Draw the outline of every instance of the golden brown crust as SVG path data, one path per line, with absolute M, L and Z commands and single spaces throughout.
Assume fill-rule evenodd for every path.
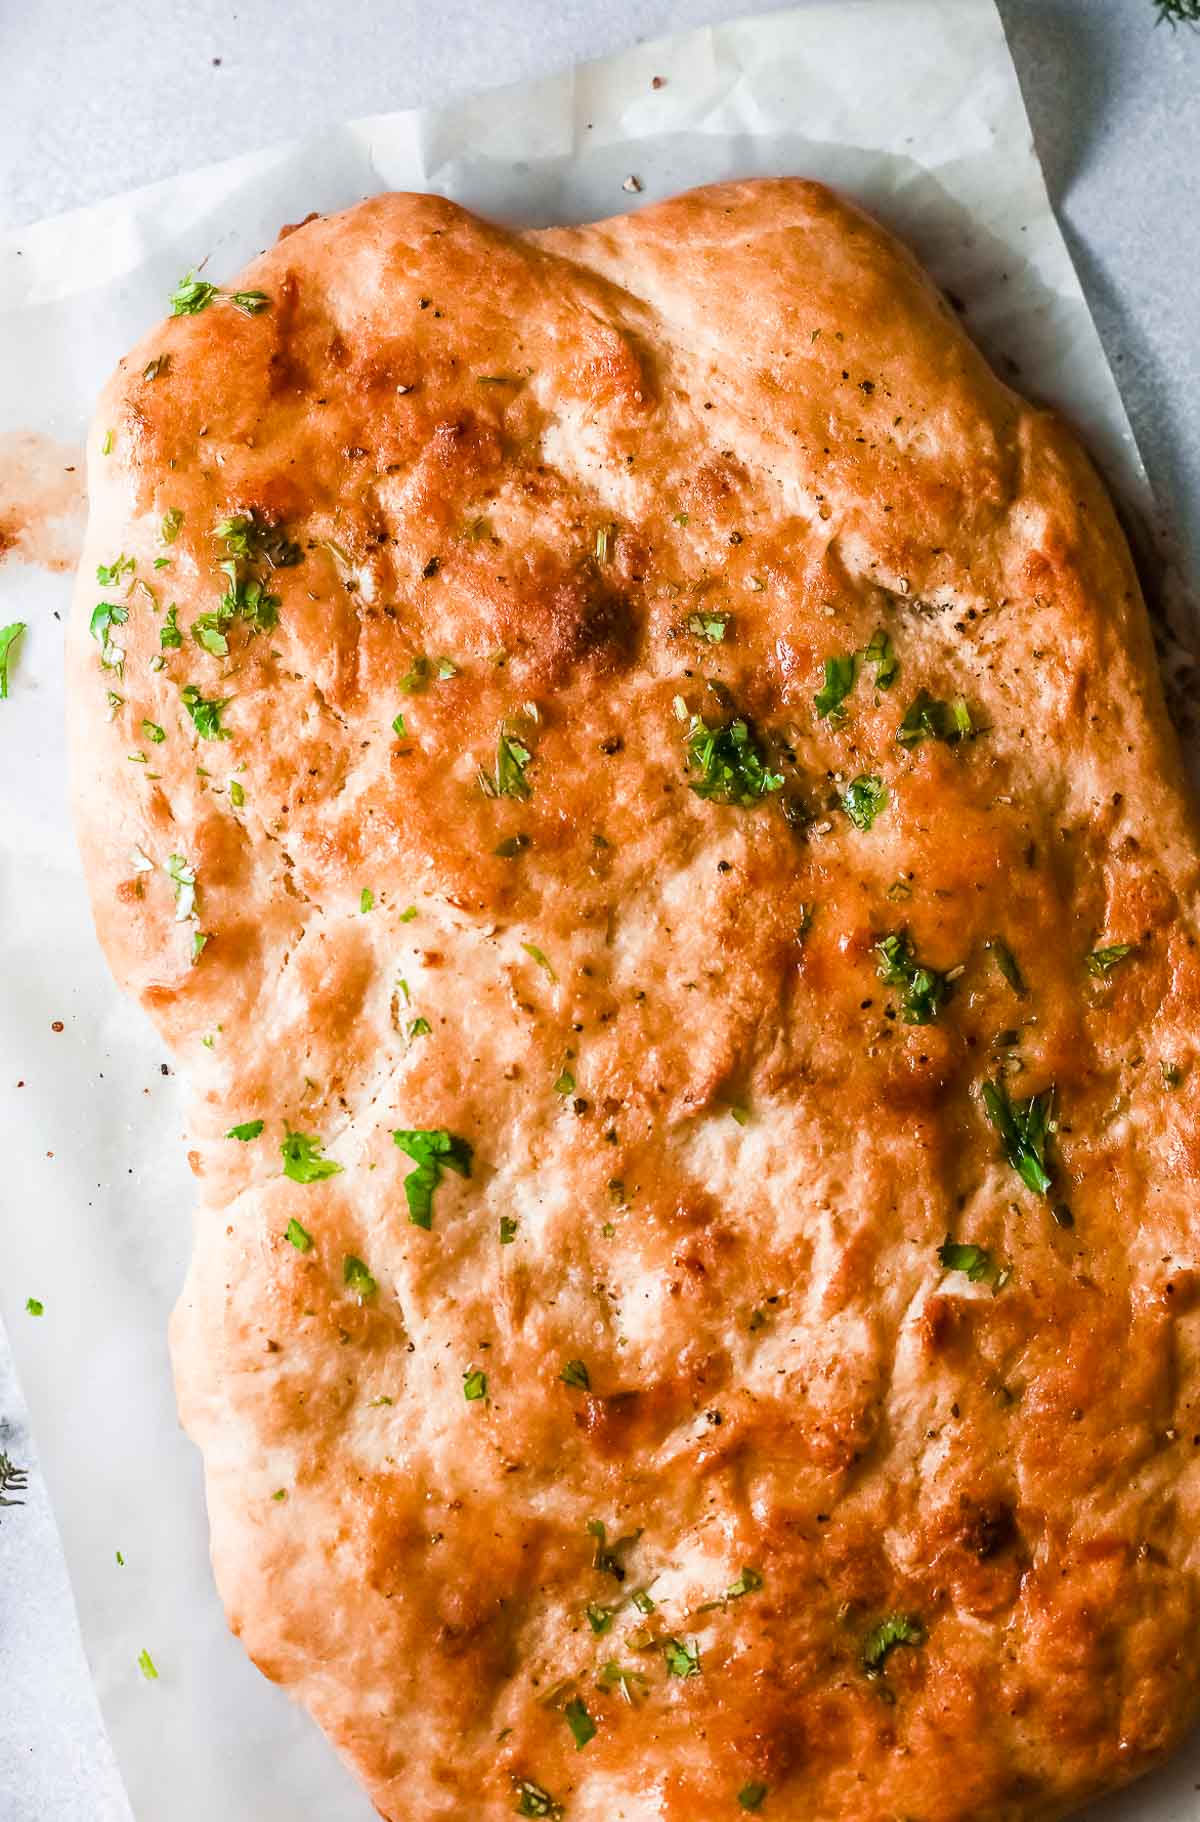
M 513 236 L 433 197 L 386 196 L 294 230 L 244 276 L 270 306 L 250 317 L 223 301 L 159 328 L 125 361 L 102 401 L 90 450 L 91 520 L 70 641 L 75 803 L 102 943 L 193 1076 L 197 1247 L 172 1331 L 182 1416 L 205 1455 L 216 1571 L 232 1623 L 263 1670 L 302 1698 L 394 1820 L 542 1813 L 540 1790 L 579 1822 L 735 1816 L 761 1784 L 773 1822 L 1008 1822 L 1056 1815 L 1147 1768 L 1195 1717 L 1199 1497 L 1195 832 L 1129 557 L 1101 488 L 1069 435 L 997 382 L 907 254 L 866 218 L 813 184 L 728 184 L 587 228 Z M 238 567 L 280 598 L 273 629 L 219 616 L 221 520 L 237 513 L 298 542 L 298 563 Z M 680 711 L 718 728 L 742 715 L 777 786 L 746 806 L 699 796 Z M 1007 1164 L 981 1096 L 986 1081 L 1017 1105 L 1056 1088 L 1044 1196 Z M 397 1129 L 444 1129 L 475 1148 L 471 1176 L 443 1173 L 428 1230 L 409 1222 Z M 862 651 L 884 629 L 900 673 L 862 657 L 839 715 L 817 712 L 825 660 Z M 320 1136 L 342 1174 L 302 1184 L 280 1174 L 284 1129 Z M 529 798 L 486 792 L 502 724 L 519 743 Z M 933 978 L 889 984 L 879 942 L 903 931 Z M 881 779 L 887 800 L 868 829 L 846 813 L 858 777 Z M 220 701 L 225 739 L 198 739 L 182 690 Z M 896 739 L 921 690 L 940 704 L 924 739 Z M 98 599 L 126 607 L 102 643 L 87 632 Z M 138 566 L 98 591 L 93 574 L 122 552 Z M 346 1284 L 346 1257 L 364 1262 L 378 1289 Z M 1086 957 L 1118 943 L 1132 951 L 1092 974 Z M 948 1234 L 990 1255 L 938 1255 Z M 160 647 L 169 602 L 184 643 Z M 882 1621 L 911 1622 L 890 1652 Z

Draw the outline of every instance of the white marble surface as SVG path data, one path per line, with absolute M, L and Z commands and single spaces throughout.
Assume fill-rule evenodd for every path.
M 0 64 L 8 78 L 0 121 L 0 226 L 20 224 L 131 186 L 349 116 L 418 105 L 430 98 L 526 77 L 663 32 L 765 7 L 710 0 L 443 0 L 437 8 L 411 0 L 211 0 L 203 7 L 157 0 L 0 0 Z M 1200 34 L 1155 29 L 1152 0 L 999 0 L 1052 192 L 1129 412 L 1170 534 L 1178 541 L 1194 582 L 1200 575 L 1200 359 Z M 24 1505 L 0 1510 L 0 1822 L 129 1822 L 129 1812 L 102 1732 L 25 1411 L 0 1334 L 0 1449 L 31 1470 Z M 36 1219 L 12 1183 L 0 1185 L 0 1220 Z

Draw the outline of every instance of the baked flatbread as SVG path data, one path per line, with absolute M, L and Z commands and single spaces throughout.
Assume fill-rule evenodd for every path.
M 823 188 L 785 181 L 723 185 L 583 229 L 513 234 L 432 196 L 387 195 L 289 233 L 227 290 L 196 280 L 112 379 L 90 440 L 91 519 L 69 644 L 75 806 L 99 932 L 119 983 L 144 1003 L 191 1079 L 197 1244 L 171 1335 L 183 1422 L 205 1455 L 215 1571 L 231 1624 L 263 1671 L 305 1702 L 392 1822 L 564 1814 L 574 1822 L 692 1822 L 759 1811 L 773 1822 L 981 1822 L 1054 1817 L 1157 1761 L 1196 1715 L 1200 1588 L 1196 835 L 1131 561 L 1102 489 L 1069 433 L 998 383 L 905 250 Z

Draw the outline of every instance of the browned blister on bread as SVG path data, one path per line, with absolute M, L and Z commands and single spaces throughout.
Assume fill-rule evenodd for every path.
M 687 1822 L 759 1811 L 774 1822 L 1025 1822 L 1056 1816 L 1157 1761 L 1196 1716 L 1200 1588 L 1196 835 L 1133 569 L 1108 502 L 1070 434 L 997 381 L 905 250 L 821 187 L 784 180 L 717 186 L 593 227 L 512 234 L 435 197 L 387 195 L 295 230 L 200 310 L 159 325 L 122 364 L 101 401 L 89 453 L 91 518 L 69 641 L 74 797 L 99 934 L 120 984 L 144 1003 L 190 1078 L 196 1249 L 171 1334 L 182 1418 L 205 1457 L 216 1576 L 233 1626 L 260 1667 L 306 1703 L 392 1822 L 564 1814 L 574 1822 Z

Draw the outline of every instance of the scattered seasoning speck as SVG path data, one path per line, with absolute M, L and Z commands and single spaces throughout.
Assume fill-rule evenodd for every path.
M 56 1033 L 61 1033 L 64 1029 L 64 1023 L 60 1020 L 56 1020 L 51 1022 L 51 1030 Z
M 644 186 L 641 179 L 633 174 L 629 174 L 624 180 L 622 186 L 623 190 L 629 193 L 638 193 L 642 191 Z

